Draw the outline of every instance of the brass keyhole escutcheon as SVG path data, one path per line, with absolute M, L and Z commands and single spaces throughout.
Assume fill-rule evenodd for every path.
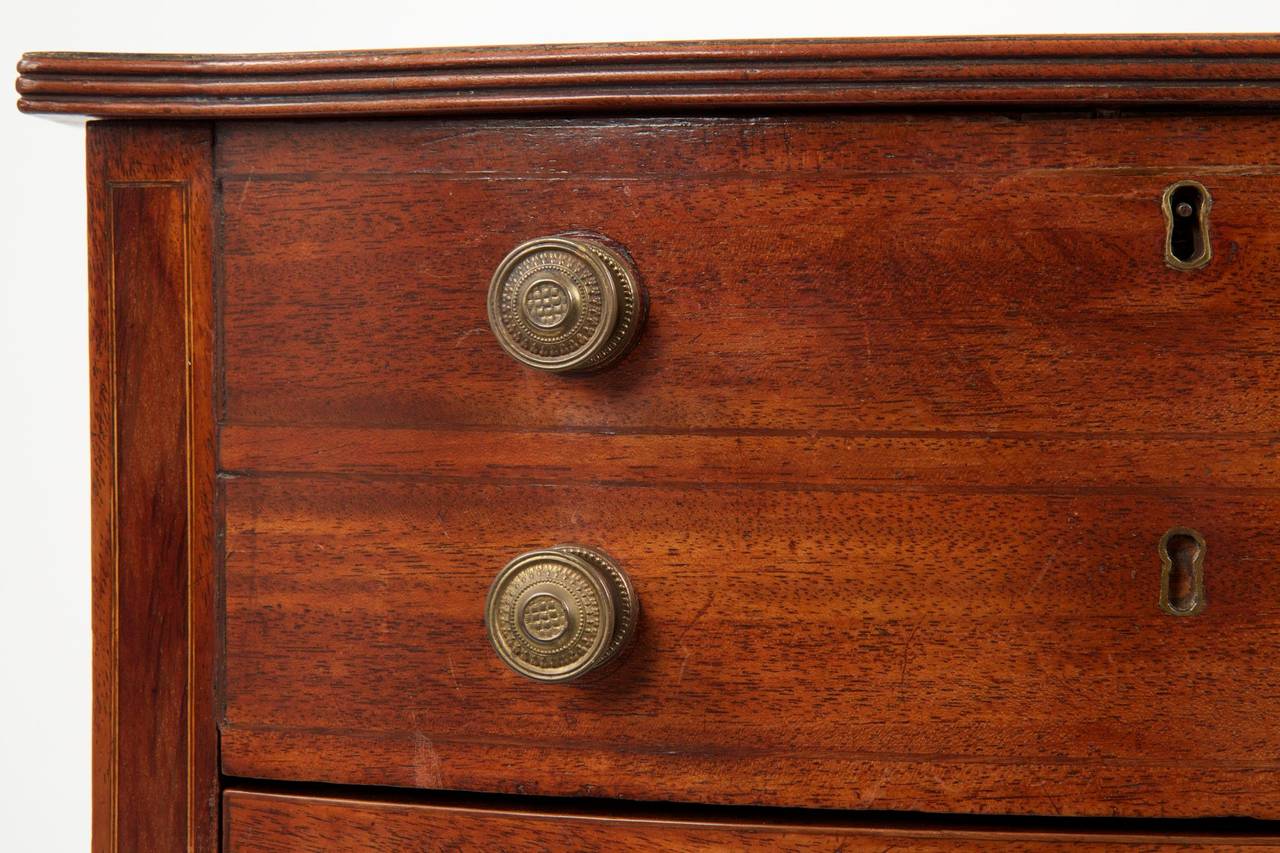
M 1166 224 L 1165 247 L 1165 260 L 1167 265 L 1177 270 L 1191 270 L 1201 268 L 1208 264 L 1212 256 L 1209 229 L 1209 216 L 1212 200 L 1208 190 L 1197 181 L 1185 180 L 1173 184 L 1166 188 L 1162 196 L 1162 208 Z
M 1206 546 L 1204 538 L 1194 529 L 1175 526 L 1165 533 L 1160 540 L 1158 550 L 1162 565 L 1159 606 L 1165 613 L 1177 616 L 1188 616 L 1200 613 L 1206 605 L 1204 574 L 1204 565 Z

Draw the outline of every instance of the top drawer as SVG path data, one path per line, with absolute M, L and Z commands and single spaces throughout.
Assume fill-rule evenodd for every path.
M 235 423 L 736 430 L 1189 433 L 1274 431 L 1280 422 L 1273 290 L 1280 235 L 1272 226 L 1280 179 L 1275 170 L 1275 120 L 1259 117 L 1037 118 L 865 115 L 847 118 L 230 125 L 220 133 L 218 151 L 223 211 L 226 420 Z M 484 289 L 506 252 L 527 239 L 575 229 L 597 230 L 630 249 L 652 296 L 649 322 L 639 347 L 623 363 L 591 381 L 555 381 L 519 367 L 497 346 L 488 329 Z M 1180 178 L 1200 180 L 1212 193 L 1213 264 L 1188 274 L 1165 265 L 1161 192 Z

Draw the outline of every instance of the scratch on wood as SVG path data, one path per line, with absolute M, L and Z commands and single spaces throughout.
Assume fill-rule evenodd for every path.
M 688 661 L 691 656 L 692 652 L 684 643 L 686 637 L 711 607 L 715 598 L 715 593 L 712 589 L 705 601 L 679 636 L 676 642 L 676 647 L 682 656 L 680 668 L 676 680 L 676 685 L 682 683 L 687 666 Z
M 708 595 L 707 599 L 695 614 L 691 621 L 684 629 L 679 636 L 676 643 L 677 647 L 683 648 L 685 638 L 707 612 L 713 603 L 715 598 L 715 592 L 713 589 Z
M 428 788 L 437 788 L 442 786 L 442 778 L 440 760 L 432 739 L 421 730 L 422 723 L 419 713 L 415 712 L 413 718 L 415 726 L 414 737 L 414 782 L 417 787 Z
M 912 629 L 903 645 L 900 666 L 900 673 L 898 689 L 900 698 L 905 693 L 907 682 L 907 671 L 909 660 L 910 652 L 920 628 L 920 625 L 915 625 Z
M 452 654 L 447 654 L 447 661 L 448 669 L 451 681 L 456 692 L 461 692 L 461 688 L 456 676 Z

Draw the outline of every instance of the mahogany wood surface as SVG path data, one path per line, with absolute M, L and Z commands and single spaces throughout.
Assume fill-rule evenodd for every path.
M 645 486 L 497 485 L 330 477 L 240 477 L 227 481 L 228 550 L 227 718 L 223 728 L 223 768 L 231 775 L 369 784 L 856 808 L 1127 815 L 1277 814 L 1280 773 L 1268 756 L 1276 753 L 1277 612 L 1265 597 L 1275 499 L 1254 496 L 1004 495 Z M 535 685 L 505 670 L 486 642 L 481 616 L 486 588 L 499 567 L 518 552 L 562 540 L 600 544 L 632 575 L 643 611 L 635 647 L 616 670 L 587 685 Z M 1175 524 L 1195 525 L 1210 542 L 1208 608 L 1201 617 L 1176 620 L 1157 610 L 1159 534 Z
M 1124 817 L 1280 816 L 1280 606 L 1276 605 L 1280 399 L 1280 207 L 1280 35 L 946 38 L 589 45 L 214 56 L 29 53 L 19 64 L 20 110 L 136 119 L 88 126 L 93 476 L 94 850 L 559 849 L 605 845 L 647 849 L 1146 849 L 1276 847 L 1273 837 L 946 827 L 920 821 L 688 818 L 631 809 L 566 814 L 388 798 L 220 791 L 262 780 L 838 809 Z M 636 350 L 609 372 L 568 378 L 524 370 L 504 355 L 488 329 L 484 296 L 492 270 L 517 242 L 565 231 L 598 232 L 628 248 L 650 292 L 650 320 Z M 482 605 L 491 577 L 518 551 L 570 541 L 601 548 L 629 571 L 642 605 L 637 641 L 623 661 L 579 684 L 535 685 L 504 669 L 485 638 Z M 1186 179 L 1208 188 L 1213 261 L 1193 272 L 1166 266 L 1162 191 Z M 1181 619 L 1158 609 L 1160 535 L 1183 525 L 1204 534 L 1206 610 Z
M 1218 35 L 1210 36 L 1079 36 L 703 42 L 207 56 L 28 53 L 18 65 L 19 108 L 28 112 L 143 117 L 215 117 L 569 111 L 577 112 L 837 107 L 871 108 L 950 105 L 1273 106 L 1280 105 L 1280 38 L 1270 35 Z
M 1087 815 L 1280 817 L 1278 612 L 1273 602 L 1280 347 L 1273 282 L 1280 266 L 1276 119 L 1267 116 L 883 115 L 851 116 L 234 123 L 218 125 L 223 366 L 220 459 L 226 498 L 226 667 L 223 770 L 233 776 L 432 788 L 846 808 Z M 486 326 L 485 294 L 492 268 L 521 240 L 572 229 L 599 231 L 629 248 L 650 291 L 650 321 L 636 350 L 610 371 L 576 379 L 524 370 L 503 354 Z M 636 647 L 617 668 L 585 684 L 535 685 L 505 670 L 486 642 L 481 615 L 488 582 L 515 553 L 566 541 L 601 547 L 629 570 L 643 607 Z M 1164 265 L 1162 190 L 1189 178 L 1211 192 L 1212 264 L 1188 273 Z M 1174 618 L 1158 610 L 1160 535 L 1178 525 L 1205 535 L 1208 607 L 1200 617 Z
M 230 474 L 356 474 L 435 477 L 443 479 L 590 484 L 738 485 L 756 487 L 829 489 L 847 487 L 902 490 L 1045 491 L 1062 488 L 1093 493 L 1183 490 L 1194 493 L 1250 489 L 1274 495 L 1280 476 L 1274 440 L 1264 435 L 1214 437 L 1159 434 L 1151 436 L 918 434 L 829 434 L 598 432 L 587 429 L 464 429 L 306 425 L 293 426 L 228 424 L 221 431 L 221 464 Z
M 225 254 L 226 407 L 229 423 L 752 431 L 934 433 L 1270 434 L 1280 423 L 1274 277 L 1280 270 L 1280 236 L 1272 226 L 1277 191 L 1275 121 L 1259 118 L 884 117 L 439 124 L 414 122 L 234 125 L 219 135 Z M 628 246 L 651 293 L 650 319 L 636 352 L 600 377 L 565 380 L 518 369 L 491 341 L 483 295 L 493 268 L 521 240 L 575 228 L 598 231 Z M 1214 264 L 1190 274 L 1164 265 L 1160 194 L 1170 182 L 1199 177 L 1213 195 Z
M 624 850 L 681 853 L 712 851 L 909 851 L 1074 851 L 1140 850 L 1155 853 L 1183 850 L 1223 851 L 1277 849 L 1280 839 L 1262 834 L 1193 835 L 1184 831 L 1167 832 L 1010 829 L 991 827 L 952 827 L 924 823 L 821 820 L 764 821 L 728 818 L 675 818 L 659 813 L 610 814 L 544 811 L 286 795 L 229 790 L 224 797 L 227 853 L 303 853 L 335 850 L 395 853 L 408 849 L 430 851 L 473 849 L 496 851 Z
M 213 413 L 212 230 L 212 130 L 207 124 L 97 124 L 89 126 L 88 149 L 93 466 L 93 619 L 94 641 L 93 846 L 96 851 L 212 850 L 216 844 L 219 789 L 215 713 L 215 470 Z

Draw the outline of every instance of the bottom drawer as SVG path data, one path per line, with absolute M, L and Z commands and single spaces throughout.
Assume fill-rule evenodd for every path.
M 875 820 L 864 815 L 850 821 L 789 819 L 785 822 L 756 819 L 668 817 L 658 812 L 563 812 L 483 806 L 327 798 L 230 790 L 224 794 L 224 849 L 233 853 L 305 853 L 309 851 L 390 851 L 421 850 L 548 851 L 613 849 L 659 851 L 786 850 L 793 851 L 930 850 L 960 851 L 1009 850 L 1091 850 L 1140 849 L 1144 851 L 1268 849 L 1280 848 L 1280 836 L 1249 834 L 1196 835 L 1192 833 L 1002 829 L 991 826 L 948 827 L 938 822 L 915 824 Z

